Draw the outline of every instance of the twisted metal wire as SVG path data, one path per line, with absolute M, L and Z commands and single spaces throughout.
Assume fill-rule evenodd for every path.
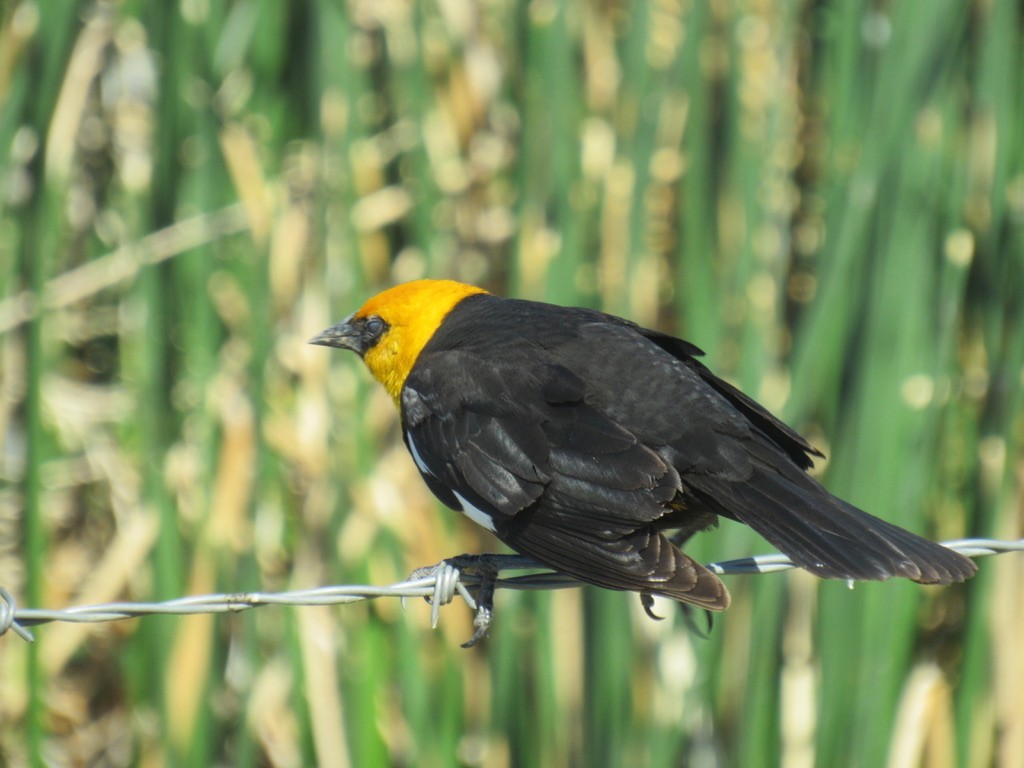
M 0 585 L 0 637 L 10 630 L 29 643 L 34 639 L 26 627 L 50 622 L 99 623 L 159 614 L 172 615 L 234 613 L 266 605 L 309 606 L 343 605 L 381 597 L 430 597 L 432 626 L 437 624 L 440 606 L 450 603 L 457 594 L 472 608 L 476 610 L 476 602 L 468 588 L 480 584 L 479 577 L 458 567 L 459 558 L 452 558 L 431 569 L 422 569 L 409 579 L 388 586 L 342 585 L 271 593 L 255 592 L 191 596 L 153 603 L 121 602 L 76 606 L 55 610 L 19 609 L 12 595 Z M 785 555 L 774 553 L 708 564 L 707 568 L 718 575 L 764 574 L 797 568 Z M 548 571 L 497 579 L 495 587 L 500 589 L 541 590 L 580 587 L 583 583 L 566 575 Z M 972 558 L 1012 552 L 1024 552 L 1024 539 L 1005 541 L 990 539 L 961 539 L 942 543 L 948 548 Z M 499 571 L 544 569 L 541 565 L 527 558 L 514 555 L 484 555 Z M 429 575 L 417 575 L 429 571 Z

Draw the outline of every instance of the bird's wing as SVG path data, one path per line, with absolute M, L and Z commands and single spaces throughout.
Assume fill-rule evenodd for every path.
M 583 341 L 592 352 L 588 364 L 607 373 L 585 377 L 599 389 L 589 395 L 642 440 L 655 445 L 679 472 L 686 494 L 717 514 L 746 523 L 801 566 L 822 577 L 882 580 L 896 575 L 924 583 L 945 583 L 967 579 L 977 568 L 972 561 L 948 549 L 877 518 L 832 495 L 804 471 L 810 464 L 810 455 L 817 453 L 795 432 L 746 395 L 715 376 L 692 356 L 699 350 L 686 343 L 646 331 L 642 334 L 655 344 L 640 345 L 637 329 L 612 323 L 590 323 L 580 330 Z M 630 386 L 630 371 L 644 371 L 642 387 Z M 670 353 L 654 355 L 654 349 Z M 642 395 L 621 393 L 636 390 Z
M 551 478 L 547 471 L 549 448 L 535 404 L 513 399 L 513 388 L 521 388 L 521 382 L 508 380 L 506 372 L 479 362 L 473 356 L 458 352 L 442 352 L 420 360 L 407 379 L 400 398 L 405 441 L 423 477 L 437 496 L 446 504 L 469 514 L 493 531 L 503 526 L 509 518 L 536 502 Z
M 823 457 L 822 453 L 808 443 L 804 437 L 779 419 L 756 401 L 734 386 L 714 375 L 698 358 L 704 354 L 702 350 L 689 342 L 659 332 L 637 327 L 637 331 L 695 372 L 701 381 L 728 401 L 746 420 L 793 460 L 800 467 L 806 469 L 812 466 L 812 456 Z
M 681 552 L 660 533 L 655 522 L 671 510 L 670 505 L 682 490 L 678 473 L 658 452 L 642 444 L 631 432 L 585 401 L 585 383 L 563 366 L 538 362 L 532 365 L 495 362 L 460 351 L 441 351 L 420 360 L 406 382 L 401 399 L 405 440 L 426 482 L 440 499 L 486 526 L 513 549 L 559 571 L 603 587 L 665 595 L 715 610 L 726 607 L 729 595 L 718 578 Z

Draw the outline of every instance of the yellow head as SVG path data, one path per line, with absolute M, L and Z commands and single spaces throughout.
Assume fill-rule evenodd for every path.
M 355 313 L 312 339 L 309 343 L 348 349 L 360 354 L 372 374 L 385 388 L 397 404 L 405 381 L 421 351 L 456 304 L 468 296 L 487 292 L 480 288 L 449 280 L 419 280 L 398 285 L 371 298 Z

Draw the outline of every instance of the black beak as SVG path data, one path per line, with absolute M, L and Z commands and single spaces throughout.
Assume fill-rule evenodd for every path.
M 343 320 L 309 339 L 308 343 L 323 346 L 350 350 L 362 355 L 364 347 L 361 329 L 351 324 L 352 314 Z

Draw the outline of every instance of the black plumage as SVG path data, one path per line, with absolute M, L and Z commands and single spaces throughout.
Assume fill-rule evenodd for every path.
M 474 294 L 456 303 L 421 350 L 401 388 L 400 403 L 405 439 L 429 487 L 446 505 L 481 516 L 507 546 L 556 570 L 603 587 L 662 595 L 715 610 L 728 605 L 728 592 L 716 577 L 681 551 L 666 535 L 681 530 L 677 541 L 713 524 L 720 515 L 749 525 L 799 565 L 824 578 L 881 579 L 898 575 L 924 583 L 945 583 L 970 577 L 976 568 L 969 559 L 872 516 L 830 494 L 805 471 L 818 453 L 799 435 L 750 398 L 716 377 L 697 358 L 702 352 L 689 343 L 596 311 Z

